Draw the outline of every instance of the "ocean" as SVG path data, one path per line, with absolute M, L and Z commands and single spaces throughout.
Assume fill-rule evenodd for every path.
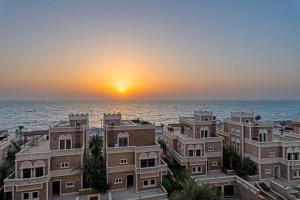
M 0 129 L 15 130 L 19 125 L 23 125 L 27 129 L 31 130 L 46 129 L 49 125 L 53 125 L 62 120 L 66 120 L 69 113 L 88 113 L 90 117 L 90 127 L 99 127 L 104 112 L 105 113 L 121 112 L 125 119 L 139 118 L 153 122 L 158 125 L 162 123 L 167 124 L 177 122 L 179 116 L 185 116 L 192 115 L 194 110 L 212 110 L 219 120 L 230 116 L 230 111 L 249 111 L 262 116 L 263 121 L 289 120 L 298 118 L 300 111 L 300 101 L 213 101 L 179 100 L 160 100 L 122 101 L 115 100 L 111 101 L 0 101 Z

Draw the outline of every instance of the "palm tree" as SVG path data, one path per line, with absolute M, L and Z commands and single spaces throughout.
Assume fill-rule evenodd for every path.
M 173 193 L 172 194 L 170 199 L 173 200 L 195 200 L 197 199 L 198 189 L 199 186 L 197 184 L 192 178 L 187 178 L 182 182 L 180 184 L 182 188 L 180 191 L 176 191 Z
M 17 131 L 19 132 L 20 136 L 20 137 L 24 144 L 24 139 L 22 129 L 23 131 L 24 126 L 20 125 L 19 124 Z
M 261 120 L 261 115 L 256 115 L 255 118 L 256 122 L 257 121 Z
M 15 155 L 19 152 L 20 152 L 22 148 L 22 144 L 23 144 L 21 140 L 17 140 L 19 141 L 12 141 L 11 143 L 12 147 L 10 149 L 7 154 L 6 160 L 10 161 L 10 162 L 14 163 L 15 159 Z
M 208 184 L 199 185 L 195 180 L 190 177 L 187 177 L 181 184 L 182 188 L 180 191 L 176 191 L 172 194 L 170 199 L 173 200 L 200 200 L 198 199 L 212 200 L 216 198 L 217 194 L 216 188 L 213 187 Z
M 0 163 L 0 189 L 3 186 L 4 180 L 8 175 L 14 171 L 14 165 L 10 162 L 8 161 L 4 161 Z
M 216 199 L 217 195 L 217 189 L 214 187 L 208 184 L 204 184 L 199 186 L 198 191 L 197 198 L 200 199 L 211 200 Z
M 90 148 L 91 154 L 97 158 L 100 158 L 102 155 L 103 141 L 102 137 L 98 136 L 100 135 L 96 135 L 92 137 L 90 144 Z
M 159 141 L 158 139 L 158 143 L 159 143 L 162 150 L 163 150 L 163 154 L 166 154 L 166 142 L 165 144 L 164 140 L 160 139 Z

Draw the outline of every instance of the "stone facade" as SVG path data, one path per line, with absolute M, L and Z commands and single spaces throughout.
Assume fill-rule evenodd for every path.
M 297 133 L 288 133 L 288 135 L 284 135 L 276 132 L 271 122 L 265 122 L 255 121 L 253 113 L 232 113 L 232 116 L 228 119 L 224 119 L 224 133 L 221 133 L 222 137 L 227 136 L 226 140 L 230 140 L 229 144 L 231 144 L 239 155 L 243 158 L 247 157 L 256 163 L 258 176 L 260 180 L 280 178 L 288 182 L 298 180 L 300 180 L 300 146 L 299 137 L 297 137 Z
M 182 167 L 186 168 L 192 175 L 206 175 L 210 171 L 221 170 L 223 166 L 222 161 L 223 142 L 223 138 L 217 136 L 216 131 L 216 119 L 211 111 L 195 111 L 194 116 L 190 117 L 179 117 L 179 124 L 169 124 L 167 128 L 164 129 L 163 137 L 167 147 L 167 156 L 171 161 L 176 162 Z
M 167 172 L 167 166 L 161 159 L 161 150 L 159 145 L 155 141 L 155 126 L 149 123 L 141 120 L 121 120 L 121 113 L 118 114 L 104 114 L 104 120 L 105 133 L 104 137 L 107 172 L 107 181 L 110 186 L 110 190 L 115 190 L 126 189 L 132 187 L 134 188 L 136 192 L 150 190 L 160 188 L 162 177 Z
M 37 141 L 28 143 L 16 156 L 16 169 L 13 176 L 8 177 L 4 182 L 4 188 L 5 192 L 11 192 L 14 199 L 34 199 L 45 200 L 57 195 L 61 195 L 73 193 L 78 193 L 82 186 L 82 175 L 80 169 L 82 165 L 83 158 L 85 151 L 88 147 L 87 133 L 88 121 L 88 115 L 69 115 L 69 122 L 65 123 L 61 123 L 56 126 L 50 127 L 49 134 L 42 137 Z

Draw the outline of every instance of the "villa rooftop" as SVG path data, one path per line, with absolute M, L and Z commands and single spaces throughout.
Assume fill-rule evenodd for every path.
M 161 189 L 157 189 L 149 191 L 145 191 L 137 193 L 135 191 L 133 188 L 129 188 L 129 189 L 122 190 L 118 190 L 110 192 L 103 194 L 101 194 L 101 200 L 109 200 L 109 195 L 111 195 L 111 199 L 114 200 L 135 200 L 140 199 L 149 198 L 153 197 L 153 199 L 167 199 L 166 194 L 166 192 Z M 162 197 L 165 196 L 164 198 L 160 198 L 158 197 Z
M 50 141 L 48 140 L 46 141 L 30 141 L 31 145 L 30 143 L 23 151 L 19 152 L 19 154 L 26 154 L 41 153 L 45 153 L 49 152 L 50 148 Z
M 139 119 L 135 119 L 131 120 L 123 120 L 121 121 L 121 125 L 130 126 L 135 126 L 148 125 L 152 125 L 150 122 Z

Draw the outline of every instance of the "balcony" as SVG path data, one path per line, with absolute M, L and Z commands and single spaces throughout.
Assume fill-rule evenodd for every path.
M 51 151 L 51 155 L 52 157 L 61 156 L 67 156 L 78 155 L 82 155 L 84 150 L 84 148 L 76 148 L 74 149 L 69 149 L 57 150 L 53 150 Z
M 15 173 L 12 174 L 4 180 L 4 187 L 22 186 L 25 186 L 39 184 L 45 183 L 49 181 L 49 177 L 48 176 L 38 177 L 29 178 L 25 179 L 15 178 Z
M 136 166 L 135 172 L 138 174 L 146 174 L 151 173 L 166 172 L 168 170 L 167 165 L 161 158 L 160 163 L 160 164 L 156 166 L 152 167 L 142 168 L 137 168 Z
M 186 162 L 198 162 L 205 161 L 207 160 L 206 156 L 200 156 L 192 157 L 184 156 L 180 155 L 177 151 L 173 150 L 172 149 L 173 154 L 175 157 L 175 158 L 180 164 L 185 165 Z

